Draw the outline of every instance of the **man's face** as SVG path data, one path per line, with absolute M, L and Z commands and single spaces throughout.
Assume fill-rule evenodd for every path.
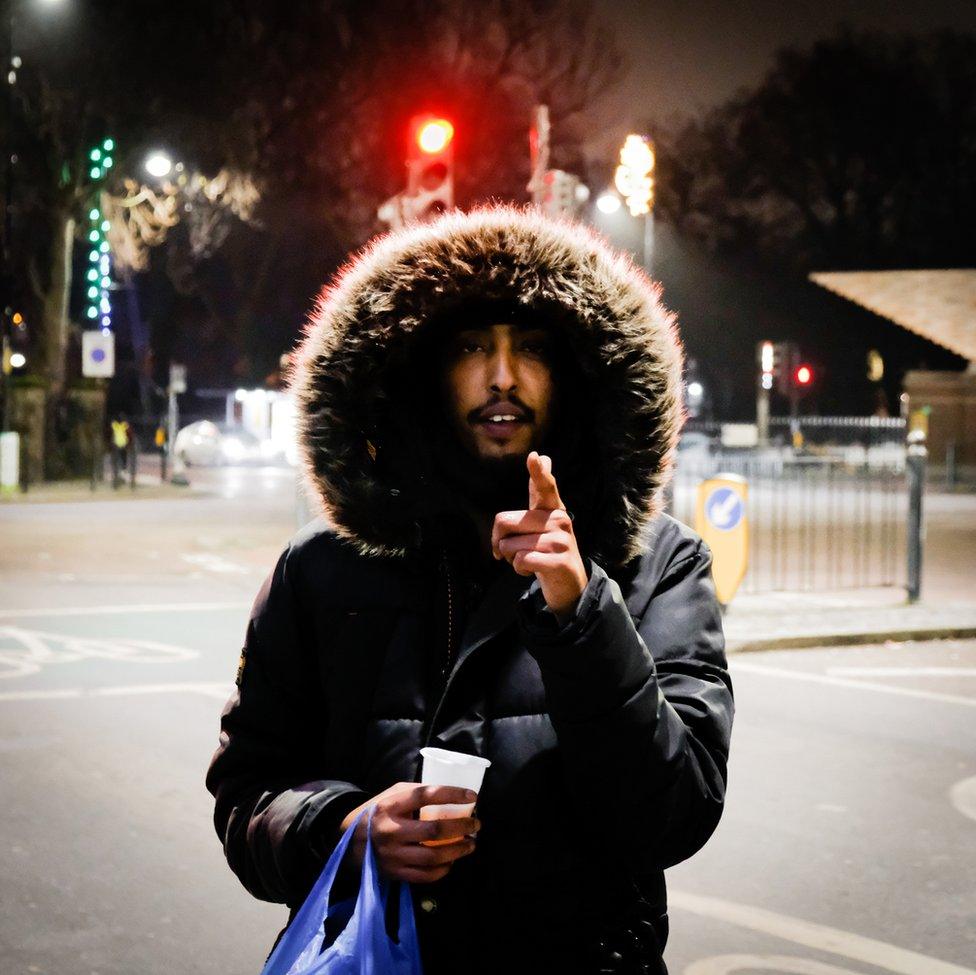
M 466 449 L 479 458 L 501 458 L 526 454 L 539 447 L 549 424 L 553 391 L 550 350 L 551 337 L 546 330 L 520 327 L 508 323 L 462 330 L 451 336 L 446 375 L 447 392 L 453 425 Z

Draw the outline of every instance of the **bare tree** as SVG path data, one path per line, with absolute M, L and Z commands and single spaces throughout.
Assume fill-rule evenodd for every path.
M 843 30 L 805 50 L 783 50 L 764 82 L 701 119 L 674 126 L 659 141 L 659 206 L 669 220 L 718 248 L 760 254 L 801 267 L 824 263 L 834 267 L 953 265 L 972 262 L 970 229 L 976 213 L 976 37 L 945 32 L 925 37 L 896 37 Z

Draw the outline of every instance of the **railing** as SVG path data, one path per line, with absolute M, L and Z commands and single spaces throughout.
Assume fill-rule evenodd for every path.
M 762 592 L 777 590 L 806 591 L 906 585 L 906 527 L 908 511 L 904 445 L 881 442 L 857 448 L 856 458 L 850 446 L 815 454 L 797 453 L 788 448 L 715 452 L 704 450 L 680 454 L 670 493 L 669 511 L 681 521 L 695 527 L 698 484 L 723 472 L 740 476 L 748 481 L 749 565 L 741 591 Z

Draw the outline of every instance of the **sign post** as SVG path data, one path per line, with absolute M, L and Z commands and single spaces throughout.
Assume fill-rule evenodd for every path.
M 169 455 L 171 475 L 170 482 L 175 485 L 185 486 L 189 484 L 182 461 L 178 456 L 175 450 L 175 444 L 179 426 L 179 415 L 177 395 L 187 391 L 187 372 L 185 364 L 171 363 L 169 374 L 168 397 L 168 429 L 166 441 L 166 449 Z
M 724 609 L 730 603 L 745 575 L 748 563 L 748 523 L 747 510 L 748 484 L 744 478 L 730 474 L 723 474 L 706 480 L 699 485 L 696 512 L 696 529 L 713 554 L 712 574 L 718 600 Z

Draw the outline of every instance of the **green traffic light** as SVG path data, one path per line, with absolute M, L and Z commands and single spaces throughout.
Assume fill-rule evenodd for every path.
M 96 268 L 91 268 L 87 273 L 87 279 L 92 282 L 96 281 L 98 278 L 98 272 Z
M 107 152 L 111 152 L 115 146 L 115 141 L 111 138 L 106 138 L 103 142 L 103 147 Z
M 93 299 L 99 297 L 99 289 L 93 286 L 89 288 L 87 293 L 88 297 Z
M 111 225 L 108 219 L 102 221 L 101 226 L 102 231 L 108 231 Z
M 92 162 L 98 162 L 102 157 L 102 153 L 100 149 L 96 147 L 91 150 L 90 154 L 90 158 Z
M 100 234 L 98 230 L 94 229 L 89 233 L 89 240 L 94 243 L 99 240 Z
M 102 173 L 101 169 L 97 167 L 93 167 L 90 172 L 90 177 L 93 179 L 97 179 L 101 177 Z
M 87 310 L 87 316 L 92 319 L 97 317 L 98 313 L 98 309 L 93 306 L 89 306 Z
M 113 160 L 111 156 L 109 156 L 104 159 L 102 164 L 105 169 L 111 168 L 113 164 Z
M 92 249 L 89 254 L 89 259 L 92 263 L 99 259 L 99 251 L 96 249 Z
M 100 210 L 97 208 L 92 208 L 90 211 L 89 216 L 92 221 L 97 220 L 100 216 Z

